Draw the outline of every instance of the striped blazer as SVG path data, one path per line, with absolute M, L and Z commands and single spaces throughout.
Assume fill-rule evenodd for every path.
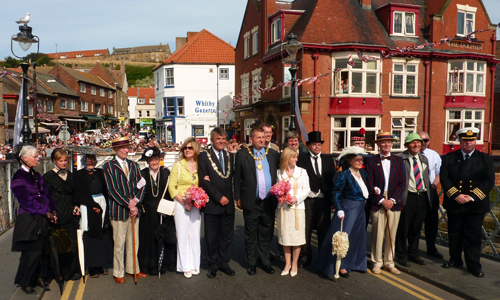
M 138 189 L 137 186 L 141 178 L 140 169 L 137 163 L 127 159 L 128 167 L 130 171 L 129 175 L 130 179 L 128 181 L 118 161 L 114 157 L 112 160 L 104 164 L 103 169 L 108 191 L 110 206 L 109 204 L 110 211 L 109 213 L 111 220 L 125 220 L 129 218 L 130 214 L 128 206 L 130 199 L 137 198 L 142 204 L 145 187 Z
M 381 162 L 380 154 L 379 156 L 378 154 L 366 159 L 366 171 L 368 172 L 369 180 L 368 180 L 370 196 L 368 201 L 371 201 L 371 210 L 376 211 L 380 209 L 381 205 L 379 205 L 380 200 L 383 198 L 385 182 L 385 178 Z M 391 154 L 391 163 L 388 190 L 388 198 L 396 200 L 396 203 L 391 210 L 394 211 L 400 211 L 403 209 L 404 205 L 403 197 L 406 186 L 405 166 L 402 158 Z M 373 193 L 374 187 L 378 187 L 381 191 L 381 195 L 376 195 Z

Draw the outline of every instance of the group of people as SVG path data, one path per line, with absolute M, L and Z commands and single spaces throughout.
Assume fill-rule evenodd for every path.
M 18 154 L 21 166 L 12 179 L 12 190 L 19 202 L 19 215 L 14 229 L 13 250 L 22 252 L 15 282 L 28 294 L 35 293 L 33 287 L 39 285 L 48 290 L 47 279 L 51 276 L 44 251 L 51 229 L 64 229 L 73 243 L 70 251 L 59 254 L 62 280 L 73 280 L 81 277 L 76 238 L 77 229 L 84 231 L 85 259 L 91 278 L 107 274 L 106 266 L 112 259 L 114 280 L 118 284 L 125 283 L 126 277 L 142 278 L 175 270 L 188 278 L 200 274 L 202 212 L 204 225 L 205 257 L 209 267 L 207 276 L 214 279 L 220 271 L 232 277 L 236 273 L 229 265 L 234 234 L 235 206 L 243 211 L 245 250 L 248 275 L 256 275 L 258 262 L 266 273 L 274 274 L 270 252 L 276 221 L 278 242 L 286 260 L 281 276 L 297 277 L 298 269 L 313 262 L 311 240 L 313 230 L 317 231 L 319 252 L 315 267 L 329 275 L 334 275 L 336 258 L 332 253 L 332 235 L 341 229 L 349 235 L 349 252 L 341 261 L 340 276 L 350 278 L 349 271 L 367 272 L 366 243 L 366 229 L 370 216 L 372 220 L 372 273 L 379 274 L 382 268 L 394 274 L 401 274 L 395 265 L 425 264 L 418 251 L 420 231 L 425 220 L 427 253 L 442 259 L 435 246 L 438 207 L 437 188 L 440 182 L 445 193 L 444 205 L 449 217 L 450 259 L 443 268 L 462 266 L 461 251 L 465 250 L 465 261 L 470 272 L 477 277 L 484 276 L 479 262 L 481 241 L 481 226 L 484 214 L 489 207 L 488 194 L 494 183 L 493 163 L 488 155 L 475 150 L 476 128 L 465 128 L 457 131 L 462 149 L 444 155 L 442 165 L 439 155 L 428 148 L 429 138 L 426 132 L 408 134 L 405 141 L 406 152 L 391 156 L 393 137 L 389 132 L 378 132 L 375 142 L 381 153 L 369 156 L 364 148 L 364 134 L 352 134 L 352 146 L 340 152 L 337 165 L 331 156 L 322 154 L 321 132 L 309 132 L 306 148 L 301 149 L 297 132 L 288 132 L 282 153 L 272 141 L 272 126 L 264 123 L 250 131 L 250 144 L 233 153 L 229 148 L 225 129 L 216 126 L 210 133 L 211 146 L 203 151 L 195 138 L 189 137 L 179 147 L 179 159 L 170 170 L 160 165 L 164 153 L 153 144 L 143 151 L 142 158 L 149 165 L 141 171 L 137 163 L 127 158 L 133 144 L 127 135 L 113 139 L 110 144 L 116 155 L 100 169 L 95 168 L 95 155 L 85 155 L 82 161 L 84 168 L 73 174 L 66 169 L 68 159 L 64 149 L 53 150 L 51 157 L 56 167 L 42 176 L 34 170 L 39 160 L 37 148 L 25 145 Z M 201 187 L 210 199 L 200 210 L 185 195 L 191 186 Z M 156 212 L 161 199 L 174 202 L 175 214 L 165 215 Z M 277 187 L 280 182 L 288 186 L 288 195 L 281 200 Z M 332 206 L 336 210 L 332 219 Z

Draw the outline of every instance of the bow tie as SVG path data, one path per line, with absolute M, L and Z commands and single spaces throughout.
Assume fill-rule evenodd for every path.
M 381 157 L 381 160 L 390 160 L 391 158 L 391 156 L 385 156 Z
M 315 159 L 316 159 L 320 156 L 312 156 L 314 155 L 310 156 Z
M 57 174 L 59 175 L 60 174 L 64 175 L 68 172 L 67 171 L 66 169 L 62 170 L 62 169 L 58 171 Z

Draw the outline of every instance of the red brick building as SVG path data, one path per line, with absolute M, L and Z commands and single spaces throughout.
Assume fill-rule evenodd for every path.
M 492 24 L 481 0 L 345 0 L 341 1 L 321 0 L 297 0 L 293 2 L 270 0 L 248 0 L 236 48 L 236 94 L 242 94 L 242 104 L 236 108 L 236 122 L 241 124 L 239 137 L 244 140 L 255 122 L 268 122 L 276 125 L 275 137 L 281 143 L 287 130 L 290 119 L 290 86 L 259 94 L 253 92 L 257 87 L 266 88 L 290 80 L 288 65 L 282 63 L 281 45 L 290 33 L 297 35 L 305 50 L 298 54 L 298 79 L 328 74 L 310 84 L 305 83 L 298 87 L 299 105 L 306 131 L 320 130 L 325 141 L 323 152 L 335 152 L 349 146 L 350 136 L 361 128 L 366 130 L 367 143 L 371 146 L 378 130 L 388 131 L 403 141 L 408 133 L 423 130 L 430 133 L 431 147 L 439 153 L 446 153 L 459 147 L 455 132 L 463 126 L 476 126 L 481 130 L 476 149 L 487 152 L 491 150 L 492 99 L 496 64 L 500 61 L 495 59 L 496 25 Z M 444 38 L 455 38 L 439 46 L 430 46 L 415 50 L 418 46 L 440 40 Z M 378 59 L 360 60 L 356 51 Z M 404 150 L 404 143 L 396 142 L 393 150 Z M 489 30 L 473 34 L 470 42 L 466 39 L 469 33 L 484 29 Z M 399 52 L 405 47 L 412 47 L 409 51 Z M 396 52 L 394 56 L 383 57 Z
M 74 101 L 70 100 L 65 104 L 69 110 L 77 112 L 93 125 L 91 127 L 95 128 L 100 123 L 104 122 L 106 118 L 113 117 L 115 111 L 114 106 L 115 88 L 96 76 L 80 71 L 58 65 L 48 72 L 55 77 L 71 89 L 77 93 L 80 99 L 79 101 Z

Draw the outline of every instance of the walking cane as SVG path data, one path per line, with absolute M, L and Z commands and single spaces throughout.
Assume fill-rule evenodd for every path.
M 133 243 L 133 252 L 134 270 L 134 280 L 136 286 L 137 284 L 137 262 L 137 258 L 135 250 L 136 249 L 135 244 L 136 244 L 135 237 L 135 217 L 132 216 L 132 229 L 133 239 L 132 237 Z
M 387 228 L 390 244 L 391 252 L 393 256 L 393 260 L 395 259 L 394 252 L 392 244 L 391 231 L 390 233 L 389 220 L 388 213 L 387 209 L 383 208 L 385 209 L 386 218 L 386 222 Z M 387 199 L 387 191 L 385 191 L 384 194 L 384 198 Z

